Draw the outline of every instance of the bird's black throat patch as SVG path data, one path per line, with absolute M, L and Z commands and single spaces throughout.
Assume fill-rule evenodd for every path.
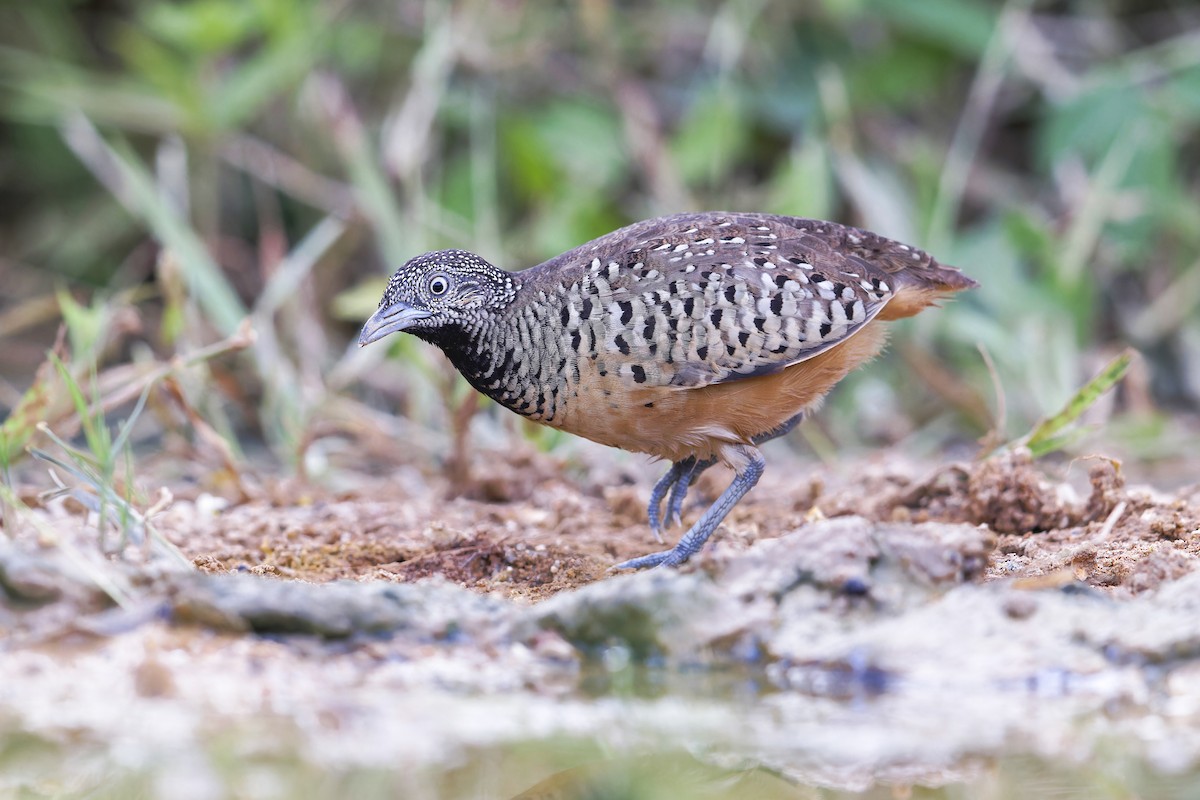
M 448 324 L 433 328 L 429 328 L 411 331 L 418 337 L 442 350 L 452 364 L 473 388 L 511 410 L 526 415 L 512 397 L 508 382 L 503 380 L 515 366 L 513 362 L 515 356 L 512 350 L 502 353 L 494 353 L 483 330 L 471 330 L 459 324 Z

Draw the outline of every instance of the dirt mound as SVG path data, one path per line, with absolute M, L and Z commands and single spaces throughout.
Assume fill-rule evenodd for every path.
M 1027 451 L 1016 450 L 976 463 L 950 465 L 919 481 L 894 481 L 877 493 L 869 511 L 872 519 L 957 521 L 985 526 L 999 535 L 988 575 L 993 578 L 1050 576 L 1063 582 L 1078 580 L 1097 586 L 1119 586 L 1132 592 L 1144 591 L 1195 569 L 1200 551 L 1200 505 L 1193 490 L 1170 496 L 1148 489 L 1128 487 L 1118 461 L 1100 457 L 1091 459 L 1088 474 L 1090 493 L 1082 498 L 1069 483 L 1051 479 L 1034 464 Z M 845 510 L 844 497 L 834 503 L 839 510 Z

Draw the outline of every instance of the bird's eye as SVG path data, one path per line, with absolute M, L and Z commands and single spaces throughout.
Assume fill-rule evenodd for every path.
M 434 275 L 429 282 L 429 290 L 432 295 L 437 296 L 445 295 L 449 288 L 449 282 L 446 276 L 440 275 Z

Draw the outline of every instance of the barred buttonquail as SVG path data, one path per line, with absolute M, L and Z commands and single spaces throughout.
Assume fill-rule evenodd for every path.
M 912 316 L 946 295 L 978 284 L 919 250 L 863 230 L 828 222 L 762 214 L 713 212 L 653 218 L 615 231 L 523 272 L 508 274 L 468 251 L 444 250 L 412 258 L 393 275 L 376 313 L 366 322 L 359 339 L 361 346 L 405 330 L 439 347 L 473 387 L 520 415 L 598 442 L 672 461 L 672 466 L 652 491 L 648 512 L 651 529 L 659 535 L 662 503 L 667 500 L 667 521 L 678 521 L 688 486 L 718 459 L 735 471 L 733 482 L 672 549 L 623 562 L 621 569 L 680 564 L 700 549 L 736 502 L 755 485 L 765 466 L 757 445 L 790 431 L 844 375 L 879 352 L 886 336 L 880 321 Z

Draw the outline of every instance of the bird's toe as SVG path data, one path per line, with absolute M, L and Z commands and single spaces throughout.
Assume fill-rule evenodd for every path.
M 679 561 L 671 561 L 670 558 L 676 554 L 674 549 L 664 551 L 650 554 L 625 561 L 615 565 L 609 569 L 613 571 L 620 570 L 637 570 L 651 568 L 666 564 L 668 565 L 680 563 Z

